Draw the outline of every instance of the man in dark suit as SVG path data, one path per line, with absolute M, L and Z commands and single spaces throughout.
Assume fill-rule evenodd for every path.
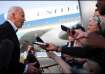
M 2 70 L 7 68 L 7 65 L 9 65 L 9 60 L 7 59 L 10 59 L 11 55 L 11 51 L 12 51 L 14 47 L 13 46 L 13 42 L 12 44 L 11 40 L 5 39 L 1 41 L 0 42 L 0 60 L 1 58 L 0 63 L 0 74 L 2 74 L 2 73 L 4 70 Z M 9 51 L 7 51 L 7 48 L 11 50 Z M 2 53 L 6 53 L 6 55 L 4 54 Z M 9 56 L 6 56 L 7 55 Z M 3 60 L 2 61 L 2 59 L 3 59 Z M 5 70 L 5 71 L 6 71 L 7 70 Z
M 0 25 L 0 42 L 2 46 L 2 40 L 9 39 L 12 44 L 12 46 L 8 47 L 7 45 L 9 44 L 5 45 L 7 47 L 3 48 L 3 46 L 0 50 L 0 54 L 1 52 L 0 57 L 0 64 L 2 63 L 5 64 L 1 66 L 3 67 L 0 66 L 0 74 L 23 74 L 24 72 L 33 73 L 37 70 L 36 69 L 34 66 L 35 63 L 32 63 L 25 65 L 19 62 L 20 56 L 20 47 L 18 39 L 16 35 L 16 30 L 17 32 L 18 28 L 21 28 L 25 20 L 25 17 L 24 12 L 22 8 L 17 6 L 13 6 L 15 7 L 11 7 L 9 10 L 7 15 L 7 19 L 4 23 Z M 8 63 L 8 65 L 4 65 L 7 63 Z

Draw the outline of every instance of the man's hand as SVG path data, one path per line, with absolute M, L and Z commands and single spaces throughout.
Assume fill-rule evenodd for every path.
M 39 47 L 41 47 L 47 51 L 57 51 L 58 49 L 59 48 L 55 45 L 51 43 L 46 43 L 49 45 L 47 46 L 43 46 L 43 45 Z

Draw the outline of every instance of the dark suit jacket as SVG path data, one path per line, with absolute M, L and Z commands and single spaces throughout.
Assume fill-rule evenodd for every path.
M 8 62 L 8 65 L 3 66 L 0 71 L 0 74 L 23 74 L 24 69 L 25 65 L 21 63 L 19 63 L 20 55 L 20 47 L 18 39 L 16 35 L 16 33 L 10 23 L 6 21 L 7 22 L 5 22 L 1 25 L 0 26 L 0 42 L 3 40 L 7 39 L 11 41 L 13 43 L 12 48 L 13 46 L 13 49 L 9 48 L 10 47 L 6 48 L 7 45 L 5 45 L 5 48 L 0 49 L 1 54 L 0 55 L 0 56 L 4 55 L 2 56 L 4 57 L 0 57 L 0 63 L 4 64 Z M 7 58 L 2 58 L 5 57 Z M 10 55 L 7 55 L 8 54 Z M 6 57 L 7 56 L 9 57 Z

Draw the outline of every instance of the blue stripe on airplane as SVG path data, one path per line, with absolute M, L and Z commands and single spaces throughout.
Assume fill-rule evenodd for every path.
M 80 14 L 78 13 L 74 13 L 76 14 L 71 14 L 60 16 L 59 16 L 48 18 L 38 20 L 34 20 L 26 22 L 25 21 L 25 25 L 23 25 L 23 28 L 30 28 L 36 26 L 44 25 L 55 24 L 60 22 L 64 20 L 73 19 L 80 16 Z M 4 22 L 5 21 L 4 16 L 4 14 L 1 14 L 0 17 L 0 24 Z
M 23 25 L 23 28 L 31 28 L 32 27 L 44 25 L 55 24 L 65 20 L 67 20 L 71 19 L 69 20 L 74 19 L 80 16 L 80 13 L 76 13 L 74 14 L 69 14 L 61 16 L 59 16 L 48 18 L 38 20 L 34 20 L 26 22 L 25 21 L 25 25 Z
M 4 14 L 0 14 L 0 24 L 1 24 L 5 21 Z

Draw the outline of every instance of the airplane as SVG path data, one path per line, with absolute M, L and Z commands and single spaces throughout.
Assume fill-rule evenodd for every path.
M 73 7 L 56 8 L 55 6 L 55 8 L 51 7 L 53 8 L 47 7 L 49 8 L 43 9 L 43 10 L 39 8 L 35 13 L 34 9 L 35 11 L 35 8 L 24 8 L 25 10 L 26 16 L 26 20 L 22 28 L 23 29 L 18 30 L 17 35 L 19 39 L 20 43 L 21 44 L 22 44 L 26 41 L 27 43 L 27 41 L 31 43 L 34 43 L 32 42 L 36 41 L 36 37 L 39 36 L 46 42 L 51 42 L 55 44 L 60 46 L 64 45 L 67 41 L 67 40 L 60 38 L 64 35 L 65 31 L 64 33 L 61 29 L 61 25 L 64 25 L 70 27 L 70 28 L 78 23 L 83 22 L 81 23 L 85 25 L 83 26 L 86 26 L 87 20 L 91 15 L 88 13 L 91 13 L 92 14 L 95 8 L 96 1 L 78 1 L 78 4 Z M 4 15 L 6 14 L 2 13 L 4 14 L 0 14 L 0 21 L 3 21 L 4 19 Z M 87 7 L 88 4 L 90 6 L 92 7 Z M 84 5 L 85 3 L 86 5 Z M 31 11 L 31 15 L 30 13 Z
M 34 13 L 33 9 L 34 11 L 34 8 L 27 9 L 25 10 L 26 14 L 26 20 L 28 19 L 27 17 L 30 17 L 31 20 L 25 22 L 22 29 L 18 30 L 17 34 L 21 44 L 22 43 L 25 41 L 25 40 L 31 43 L 35 41 L 36 41 L 35 38 L 35 37 L 39 36 L 46 42 L 51 42 L 57 45 L 61 45 L 60 46 L 65 44 L 66 40 L 60 39 L 59 36 L 60 35 L 64 32 L 61 29 L 61 25 L 65 25 L 69 27 L 70 27 L 78 23 L 79 21 L 80 23 L 80 15 L 77 5 L 75 6 L 67 7 L 56 9 L 58 8 L 51 8 L 53 9 L 49 8 L 51 9 L 47 8 L 46 10 L 35 13 L 29 14 L 29 12 L 33 11 Z M 39 13 L 43 12 L 44 13 L 43 15 Z
M 33 27 L 27 29 L 22 29 L 18 31 L 17 33 L 20 39 L 20 41 L 23 40 L 26 38 L 27 41 L 29 39 L 29 43 L 30 41 L 35 40 L 35 37 L 40 36 L 45 42 L 50 42 L 51 41 L 53 43 L 62 45 L 61 44 L 65 44 L 63 43 L 65 40 L 59 39 L 59 35 L 61 35 L 64 32 L 61 30 L 61 25 L 63 24 L 64 25 L 68 26 L 68 27 L 70 27 L 78 23 L 78 22 L 80 22 L 80 16 L 79 13 L 75 13 L 75 14 L 68 14 L 69 15 L 57 16 L 58 17 L 46 18 L 47 19 L 37 20 L 37 21 L 26 22 L 26 23 L 31 23 L 31 24 L 34 23 L 34 25 L 36 25 L 38 22 L 43 22 L 43 23 L 41 23 L 41 25 L 37 27 L 37 26 L 33 26 Z M 49 24 L 45 25 L 45 23 L 44 23 L 45 21 L 53 21 L 53 20 L 57 20 L 54 22 L 53 23 L 49 23 Z M 34 39 L 32 39 L 32 37 L 31 36 L 33 36 Z M 73 18 L 75 18 L 75 20 Z M 31 38 L 30 40 L 29 38 Z M 56 41 L 56 42 L 53 41 Z M 73 18 L 72 17 L 73 16 Z M 59 20 L 61 20 L 59 21 Z M 72 20 L 74 20 L 72 21 Z M 31 23 L 31 22 L 33 22 Z M 28 35 L 28 34 L 30 34 Z M 22 36 L 22 35 L 24 35 Z M 25 37 L 23 38 L 23 37 Z M 61 33 L 61 34 L 60 34 Z

